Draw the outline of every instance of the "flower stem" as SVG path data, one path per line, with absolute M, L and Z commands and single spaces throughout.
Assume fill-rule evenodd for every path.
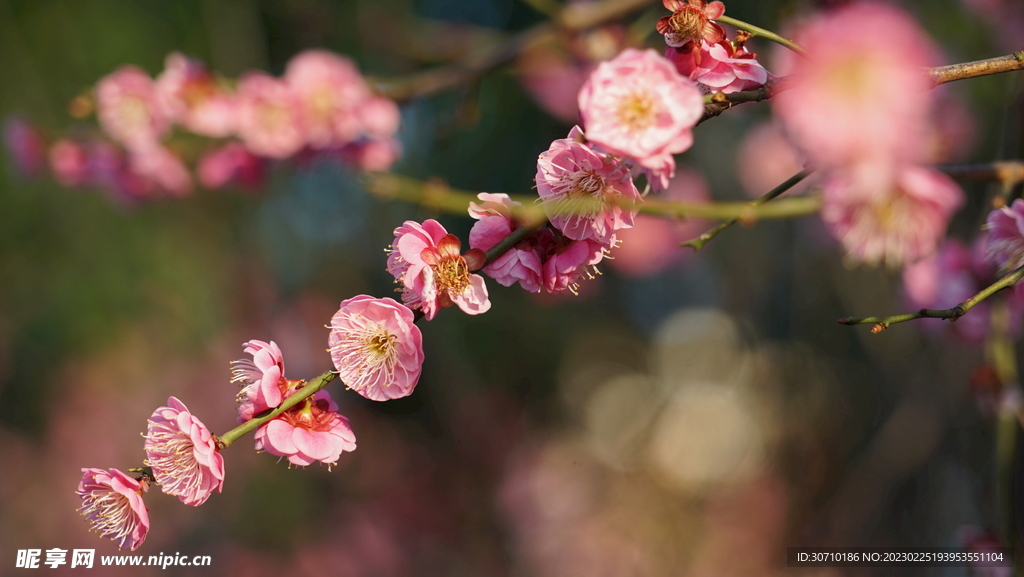
M 218 447 L 222 449 L 227 447 L 239 438 L 258 428 L 265 423 L 277 417 L 323 388 L 337 376 L 333 371 L 328 370 L 312 380 L 283 401 L 282 404 L 272 410 L 262 413 L 220 436 L 217 440 Z
M 914 320 L 921 318 L 937 318 L 955 321 L 965 314 L 976 305 L 1001 290 L 1011 287 L 1024 277 L 1024 265 L 1013 271 L 983 290 L 952 308 L 940 310 L 922 309 L 916 312 L 882 317 L 845 317 L 838 319 L 839 324 L 850 325 L 874 323 L 871 332 L 876 334 L 882 332 L 892 324 Z
M 756 36 L 762 37 L 786 47 L 802 55 L 806 55 L 805 50 L 795 42 L 776 33 L 723 15 L 715 20 L 718 22 L 728 24 L 741 30 L 744 30 Z

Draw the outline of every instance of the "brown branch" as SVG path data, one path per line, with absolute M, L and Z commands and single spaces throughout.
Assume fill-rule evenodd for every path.
M 697 124 L 719 115 L 734 105 L 749 102 L 758 102 L 767 100 L 791 87 L 787 77 L 773 78 L 768 80 L 765 84 L 754 90 L 726 94 L 719 92 L 706 98 L 704 114 Z
M 928 69 L 928 73 L 936 86 L 952 81 L 1024 69 L 1024 51 L 1018 51 L 1010 55 L 989 59 L 931 68 Z
M 1018 160 L 1010 161 L 996 161 L 988 163 L 965 165 L 947 165 L 937 167 L 942 171 L 954 179 L 965 181 L 997 181 L 1011 187 L 1024 181 L 1024 161 Z

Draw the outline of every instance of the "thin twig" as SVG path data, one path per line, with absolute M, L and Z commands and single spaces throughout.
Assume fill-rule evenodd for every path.
M 876 334 L 882 332 L 892 324 L 924 318 L 936 318 L 956 321 L 979 303 L 996 293 L 1006 288 L 1013 287 L 1024 275 L 1024 265 L 1011 272 L 983 290 L 952 308 L 939 310 L 923 309 L 916 312 L 882 317 L 845 317 L 838 319 L 839 324 L 850 325 L 873 323 L 871 332 Z
M 1007 72 L 1024 69 L 1024 49 L 1006 56 L 939 67 L 929 68 L 928 73 L 936 86 L 953 81 L 982 76 Z
M 718 22 L 728 24 L 738 29 L 746 31 L 755 36 L 762 37 L 766 39 L 777 43 L 802 55 L 806 55 L 806 51 L 797 43 L 776 33 L 723 15 L 715 20 Z
M 749 203 L 743 203 L 747 210 L 752 210 L 772 200 L 802 181 L 811 173 L 813 169 L 804 169 L 767 193 Z M 698 251 L 702 249 L 704 245 L 727 228 L 742 220 L 753 219 L 752 213 L 742 213 L 734 218 L 720 224 L 696 238 L 682 243 L 681 246 L 689 246 Z
M 789 88 L 791 84 L 788 77 L 773 77 L 756 89 L 728 94 L 720 92 L 705 97 L 705 107 L 703 115 L 697 124 L 719 115 L 736 104 L 751 102 L 758 102 L 770 99 Z

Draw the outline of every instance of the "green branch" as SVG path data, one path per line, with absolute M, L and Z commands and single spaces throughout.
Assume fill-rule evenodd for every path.
M 217 440 L 218 447 L 222 449 L 228 447 L 239 438 L 277 417 L 323 388 L 338 376 L 333 371 L 329 370 L 310 381 L 286 399 L 277 407 L 251 419 L 239 426 L 221 435 Z
M 728 24 L 738 29 L 746 31 L 753 35 L 775 42 L 800 54 L 806 56 L 806 51 L 795 42 L 776 33 L 723 15 L 715 20 L 718 22 Z

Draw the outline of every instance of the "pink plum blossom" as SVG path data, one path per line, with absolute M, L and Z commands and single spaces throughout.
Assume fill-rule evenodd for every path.
M 243 343 L 244 352 L 253 358 L 232 361 L 232 383 L 241 383 L 242 388 L 238 394 L 240 420 L 248 420 L 252 415 L 280 405 L 283 399 L 281 384 L 285 379 L 285 368 L 281 351 L 274 341 L 268 343 L 258 340 L 253 340 Z
M 145 541 L 150 525 L 147 509 L 143 501 L 142 495 L 148 488 L 148 482 L 145 477 L 138 480 L 116 469 L 107 470 L 92 468 L 82 468 L 83 475 L 76 492 L 83 502 L 79 510 L 90 526 L 90 530 L 114 541 L 120 549 L 128 548 L 134 551 Z
M 181 401 L 171 395 L 168 399 L 168 406 L 158 407 L 148 421 L 148 430 L 145 436 L 146 465 L 152 468 L 155 481 L 160 485 L 163 492 L 177 497 L 185 504 L 195 506 L 203 504 L 214 491 L 221 492 L 225 475 L 223 458 L 210 431 L 199 419 L 192 415 Z
M 985 227 L 989 232 L 987 250 L 989 259 L 1004 269 L 1008 270 L 1017 268 L 1024 265 L 1024 200 L 1017 199 L 1008 207 L 1004 207 L 991 211 L 988 216 Z
M 318 460 L 329 465 L 336 463 L 342 453 L 356 450 L 356 440 L 347 418 L 336 412 L 338 408 L 327 391 L 321 390 L 300 402 L 279 416 L 258 428 L 255 434 L 256 450 L 287 458 L 292 465 L 307 466 Z
M 12 117 L 5 122 L 3 132 L 3 141 L 16 170 L 25 177 L 30 178 L 38 176 L 42 170 L 46 157 L 46 144 L 41 133 L 35 126 L 20 118 Z
M 520 226 L 513 218 L 511 212 L 513 208 L 521 206 L 519 202 L 514 202 L 505 194 L 479 193 L 478 197 L 483 203 L 470 202 L 469 215 L 479 221 L 470 229 L 469 242 L 472 248 L 486 251 L 496 245 Z M 527 291 L 537 293 L 543 284 L 541 256 L 531 235 L 484 267 L 482 271 L 503 286 L 511 286 L 517 282 Z
M 491 307 L 483 277 L 469 272 L 482 267 L 487 257 L 481 249 L 472 249 L 461 256 L 461 241 L 454 235 L 449 234 L 437 220 L 429 219 L 422 224 L 407 220 L 401 227 L 395 229 L 395 238 L 390 249 L 388 261 L 388 270 L 403 287 L 402 299 L 405 304 L 424 313 L 427 320 L 432 320 L 440 308 L 456 305 L 467 314 L 482 314 Z
M 137 175 L 152 183 L 156 189 L 168 192 L 177 197 L 187 196 L 193 189 L 193 182 L 191 174 L 182 160 L 167 148 L 159 145 L 146 147 L 141 147 L 128 152 L 129 169 Z
M 165 70 L 156 78 L 156 90 L 163 106 L 173 120 L 195 134 L 217 138 L 227 137 L 233 133 L 237 117 L 237 104 L 234 95 L 219 86 L 215 78 L 200 61 L 189 58 L 178 52 L 173 52 L 165 58 Z
M 369 88 L 351 59 L 323 50 L 308 50 L 293 57 L 287 65 L 284 78 L 296 97 L 296 102 L 306 122 L 308 145 L 318 149 L 341 146 L 359 138 L 363 128 L 359 113 L 361 106 L 371 95 Z M 378 104 L 376 108 L 367 111 L 367 115 L 377 129 L 392 122 L 397 126 L 397 118 L 388 116 L 393 113 L 397 116 L 397 109 L 392 110 Z
M 402 153 L 402 147 L 400 142 L 393 138 L 364 138 L 358 141 L 349 144 L 339 150 L 339 155 L 344 162 L 360 170 L 369 171 L 385 171 L 391 168 L 394 163 L 398 161 Z
M 713 44 L 725 39 L 725 30 L 721 25 L 712 21 L 724 15 L 725 7 L 723 3 L 716 0 L 709 3 L 704 0 L 663 0 L 663 6 L 674 14 L 661 18 L 656 25 L 657 31 L 665 36 L 666 43 L 671 47 L 678 47 L 690 43 L 708 42 Z
M 680 74 L 697 83 L 702 92 L 709 93 L 723 92 L 727 94 L 751 89 L 764 84 L 769 78 L 768 72 L 756 59 L 756 54 L 748 52 L 744 47 L 735 48 L 731 42 L 724 40 L 716 43 L 703 42 L 699 45 L 690 43 L 683 47 L 668 47 L 665 55 L 676 67 Z
M 890 180 L 899 163 L 921 161 L 926 153 L 928 122 L 932 102 L 931 81 L 922 69 L 935 63 L 937 51 L 931 41 L 910 16 L 898 8 L 875 2 L 857 2 L 811 20 L 795 35 L 807 52 L 807 58 L 793 59 L 790 88 L 772 99 L 773 108 L 799 146 L 816 166 L 823 168 L 839 167 L 848 169 L 857 164 L 865 164 L 884 181 Z
M 409 396 L 418 383 L 424 358 L 421 332 L 415 324 L 414 314 L 409 308 L 389 298 L 374 298 L 365 294 L 342 301 L 330 324 L 329 349 L 340 379 L 351 389 L 371 400 L 382 401 Z
M 548 292 L 556 293 L 567 290 L 576 295 L 580 280 L 594 278 L 592 271 L 596 272 L 596 266 L 607 256 L 609 248 L 615 246 L 617 242 L 614 235 L 607 246 L 592 239 L 577 241 L 568 238 L 558 231 L 543 230 L 551 233 L 540 241 L 545 253 L 542 269 L 544 285 Z
M 847 252 L 853 259 L 871 264 L 884 262 L 891 267 L 920 259 L 934 252 L 945 233 L 947 224 L 952 215 L 964 202 L 963 192 L 949 177 L 933 169 L 913 166 L 903 166 L 897 173 L 892 185 L 884 190 L 875 190 L 873 180 L 866 183 L 857 180 L 856 176 L 837 172 L 827 176 L 823 184 L 824 191 L 822 211 L 822 218 L 833 235 L 842 242 Z
M 196 170 L 199 182 L 206 189 L 219 189 L 230 185 L 237 184 L 250 189 L 254 189 L 261 185 L 265 178 L 265 160 L 254 155 L 243 145 L 237 142 L 229 142 L 223 146 L 207 152 L 199 159 Z
M 390 99 L 382 96 L 373 96 L 362 101 L 357 110 L 357 114 L 365 134 L 376 138 L 386 138 L 394 136 L 398 132 L 400 121 L 400 112 L 396 103 Z
M 59 184 L 69 187 L 83 186 L 89 178 L 89 158 L 86 150 L 81 144 L 69 139 L 62 138 L 57 140 L 51 145 L 48 156 L 50 169 Z
M 135 66 L 123 66 L 99 81 L 96 87 L 97 114 L 100 125 L 106 133 L 130 149 L 153 146 L 159 142 L 170 127 L 170 119 L 159 97 L 154 83 L 147 73 Z
M 582 88 L 579 95 L 579 108 L 587 138 L 609 152 L 641 161 L 651 157 L 682 152 L 690 147 L 693 141 L 692 129 L 703 114 L 704 106 L 702 95 L 694 83 L 678 73 L 673 64 L 652 50 L 627 49 L 614 59 L 600 64 Z
M 580 127 L 574 127 L 567 138 L 554 141 L 548 150 L 539 156 L 536 179 L 537 189 L 552 224 L 572 240 L 592 239 L 606 245 L 618 229 L 631 227 L 637 210 L 623 205 L 638 204 L 643 201 L 621 160 L 599 153 L 584 143 Z
M 290 85 L 263 72 L 253 71 L 245 74 L 240 78 L 237 89 L 238 105 L 237 134 L 248 149 L 256 155 L 279 159 L 290 157 L 303 148 L 306 142 L 306 129 L 304 124 L 300 97 Z

